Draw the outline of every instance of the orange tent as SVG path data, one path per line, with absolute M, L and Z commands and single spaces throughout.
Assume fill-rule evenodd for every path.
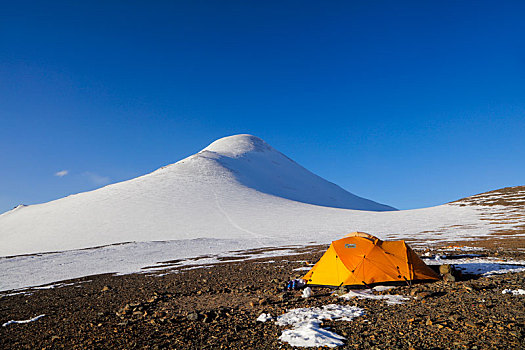
M 339 286 L 344 285 L 367 285 L 389 282 L 401 282 L 435 280 L 439 279 L 438 275 L 424 263 L 410 247 L 403 241 L 383 241 L 374 236 L 361 232 L 354 232 L 339 240 L 333 241 L 328 249 L 321 258 L 303 278 L 310 285 Z

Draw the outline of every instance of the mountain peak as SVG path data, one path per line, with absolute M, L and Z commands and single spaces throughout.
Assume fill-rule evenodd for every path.
M 251 152 L 260 152 L 271 151 L 274 149 L 263 140 L 255 136 L 248 134 L 239 134 L 221 138 L 215 141 L 201 151 L 208 151 L 229 157 L 236 158 Z
M 215 175 L 218 168 L 222 171 L 226 170 L 235 180 L 234 181 L 252 190 L 282 198 L 299 202 L 322 206 L 349 209 L 381 211 L 397 209 L 355 195 L 328 181 L 312 173 L 256 136 L 245 134 L 239 134 L 218 139 L 200 152 L 193 159 L 197 161 L 205 160 L 207 165 L 198 168 L 200 173 L 210 173 Z M 208 164 L 213 167 L 214 171 L 209 171 Z M 209 163 L 211 159 L 214 163 Z

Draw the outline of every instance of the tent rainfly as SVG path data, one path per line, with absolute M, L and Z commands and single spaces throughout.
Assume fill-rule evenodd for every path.
M 308 285 L 329 286 L 355 286 L 360 285 L 368 286 L 380 283 L 405 282 L 407 283 L 438 280 L 439 276 L 421 260 L 418 256 L 403 240 L 395 241 L 383 241 L 376 237 L 362 232 L 355 232 L 347 235 L 343 238 L 332 242 L 329 248 L 321 258 L 303 278 Z

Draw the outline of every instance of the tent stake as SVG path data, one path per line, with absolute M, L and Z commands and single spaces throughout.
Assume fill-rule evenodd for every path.
M 407 279 L 404 275 L 403 277 L 408 286 L 411 287 L 411 282 L 408 280 Z
M 365 286 L 366 287 L 371 290 L 373 290 L 373 288 L 365 282 L 363 280 L 362 282 Z

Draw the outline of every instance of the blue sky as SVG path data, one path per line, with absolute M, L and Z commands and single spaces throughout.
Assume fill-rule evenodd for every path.
M 238 133 L 255 134 L 311 171 L 356 194 L 403 209 L 436 205 L 487 190 L 525 184 L 525 4 L 520 1 L 433 1 L 320 2 L 306 1 L 158 1 L 22 2 L 0 4 L 0 213 L 20 204 L 39 203 L 142 175 L 199 151 L 217 138 Z

